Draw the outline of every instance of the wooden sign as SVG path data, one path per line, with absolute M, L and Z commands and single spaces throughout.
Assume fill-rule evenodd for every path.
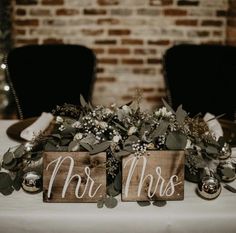
M 184 196 L 184 151 L 151 151 L 139 157 L 134 156 L 133 154 L 127 157 L 123 158 L 122 163 L 122 201 L 137 201 L 160 200 L 183 200 Z
M 45 152 L 43 165 L 44 169 L 43 174 L 43 202 L 96 202 L 103 197 L 106 196 L 106 153 L 100 153 L 92 156 L 87 152 Z

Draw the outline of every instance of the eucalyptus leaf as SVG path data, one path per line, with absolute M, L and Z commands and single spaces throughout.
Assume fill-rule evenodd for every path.
M 154 131 L 151 136 L 152 138 L 156 138 L 157 137 L 165 134 L 168 128 L 169 124 L 169 122 L 165 120 L 162 120 L 160 123 L 160 124 Z
M 60 141 L 61 146 L 67 146 L 72 140 L 68 138 L 65 138 L 61 139 L 61 143 Z
M 0 192 L 5 196 L 12 194 L 13 190 L 14 191 L 13 187 L 10 186 L 3 189 L 0 189 Z
M 184 110 L 183 109 L 181 104 L 177 109 L 176 114 L 176 120 L 180 123 L 178 124 L 183 124 L 184 121 L 187 115 L 187 112 Z
M 224 188 L 225 188 L 229 191 L 233 193 L 236 193 L 236 189 L 233 187 L 227 184 L 224 184 Z
M 233 169 L 229 167 L 225 167 L 222 171 L 222 172 L 224 176 L 229 177 L 231 178 L 235 176 L 235 173 Z
M 25 147 L 22 143 L 14 152 L 14 157 L 16 158 L 20 158 L 24 155 L 25 151 Z
M 13 183 L 13 182 L 9 174 L 5 172 L 0 172 L 0 191 L 8 187 L 11 187 Z
M 30 158 L 32 159 L 30 160 L 36 161 L 42 157 L 43 153 L 43 151 L 39 151 L 37 152 L 32 152 Z
M 117 206 L 118 202 L 114 197 L 107 197 L 105 200 L 105 206 L 108 208 L 115 208 Z
M 218 154 L 218 149 L 215 147 L 210 145 L 206 147 L 206 152 L 209 154 Z
M 85 149 L 85 150 L 90 152 L 91 151 L 94 149 L 87 143 L 81 142 L 81 140 L 79 144 Z
M 167 137 L 166 142 L 166 147 L 171 150 L 181 150 L 185 148 L 187 141 L 187 137 L 183 134 L 179 132 L 170 132 Z
M 162 101 L 167 110 L 173 113 L 174 115 L 175 113 L 175 112 L 169 104 L 163 99 L 162 100 Z
M 53 138 L 60 139 L 61 139 L 61 135 L 59 134 L 53 134 L 51 135 Z
M 126 132 L 128 130 L 120 124 L 114 121 L 112 122 L 120 129 Z
M 99 201 L 98 199 L 97 206 L 99 208 L 103 208 L 105 200 L 104 202 L 104 199 L 100 199 Z
M 133 135 L 130 136 L 126 139 L 124 144 L 126 145 L 124 146 L 131 145 L 138 142 L 139 138 L 137 136 Z
M 62 131 L 61 132 L 62 135 L 72 135 L 77 132 L 75 131 L 78 129 L 71 127 L 73 126 L 69 126 L 67 127 Z
M 111 184 L 107 186 L 107 194 L 112 197 L 114 197 L 120 194 L 120 191 L 117 191 L 114 187 L 114 183 L 111 183 Z
M 87 106 L 87 103 L 84 98 L 83 95 L 80 95 L 80 101 L 81 105 L 83 108 Z
M 119 160 L 123 157 L 126 156 L 127 156 L 132 153 L 130 151 L 126 151 L 122 150 L 123 151 L 116 152 L 114 153 L 114 157 Z
M 18 191 L 19 190 L 20 190 L 22 182 L 23 182 L 23 171 L 18 171 L 16 174 L 16 176 L 14 180 L 13 181 L 13 185 L 14 189 Z
M 57 147 L 51 143 L 49 142 L 47 142 L 44 148 L 45 151 L 57 151 Z
M 6 152 L 3 156 L 3 160 L 4 164 L 8 165 L 9 164 L 13 161 L 14 157 L 14 154 L 13 153 L 8 151 L 9 152 Z
M 80 146 L 79 142 L 75 141 L 71 141 L 68 147 L 68 151 L 73 151 L 71 152 L 78 151 L 79 151 Z
M 106 151 L 109 147 L 110 147 L 111 143 L 110 141 L 107 141 L 103 142 L 99 144 L 97 144 L 93 146 L 93 150 L 91 151 L 90 152 L 91 155 Z
M 17 165 L 17 160 L 15 159 L 13 159 L 11 163 L 7 164 L 3 163 L 2 166 L 3 168 L 9 170 L 13 170 Z
M 96 144 L 97 140 L 95 136 L 92 134 L 88 134 L 86 137 L 80 140 L 80 143 L 86 143 L 92 146 L 92 145 Z
M 151 202 L 149 201 L 137 201 L 137 204 L 141 207 L 143 207 L 150 206 Z
M 121 171 L 119 171 L 114 180 L 114 189 L 120 192 L 121 192 L 122 186 L 122 178 Z
M 152 204 L 155 206 L 159 207 L 163 207 L 168 203 L 165 201 L 160 201 L 162 200 L 158 201 L 154 201 Z

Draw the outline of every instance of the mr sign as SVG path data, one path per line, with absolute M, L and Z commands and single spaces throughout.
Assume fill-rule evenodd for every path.
M 122 164 L 122 201 L 136 201 L 159 200 L 182 200 L 184 197 L 184 151 L 150 151 L 150 152 L 140 157 L 135 157 L 133 154 L 123 159 Z
M 100 199 L 106 195 L 106 153 L 100 153 L 96 155 L 91 156 L 88 152 L 46 152 L 44 155 L 43 194 L 43 198 L 44 202 L 96 202 Z

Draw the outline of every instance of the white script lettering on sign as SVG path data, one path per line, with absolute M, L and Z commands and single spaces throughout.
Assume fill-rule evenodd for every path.
M 135 201 L 158 200 L 182 200 L 184 193 L 184 151 L 152 151 L 147 154 L 139 157 L 131 155 L 123 159 L 123 165 L 122 169 L 123 173 L 122 184 L 122 200 L 127 201 Z
M 91 156 L 86 152 L 48 152 L 44 154 L 44 178 L 43 182 L 44 196 L 44 201 L 49 202 L 95 202 L 105 196 L 106 190 L 106 171 L 105 165 L 106 157 L 105 153 L 101 153 L 97 155 Z

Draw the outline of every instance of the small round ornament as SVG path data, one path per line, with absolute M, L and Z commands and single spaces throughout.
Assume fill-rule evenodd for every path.
M 29 171 L 23 175 L 23 179 L 22 186 L 23 190 L 29 193 L 37 193 L 41 191 L 42 189 L 42 176 L 38 173 L 34 171 Z
M 230 145 L 228 143 L 224 143 L 223 147 L 221 148 L 220 153 L 219 159 L 223 160 L 227 159 L 231 156 L 232 152 Z
M 210 200 L 217 198 L 221 192 L 221 185 L 219 180 L 212 174 L 210 175 L 204 176 L 198 184 L 197 189 L 198 195 L 205 199 Z
M 231 161 L 224 161 L 226 162 L 222 162 L 218 165 L 217 170 L 217 172 L 220 177 L 222 181 L 227 182 L 231 182 L 236 179 L 236 169 L 234 165 Z

